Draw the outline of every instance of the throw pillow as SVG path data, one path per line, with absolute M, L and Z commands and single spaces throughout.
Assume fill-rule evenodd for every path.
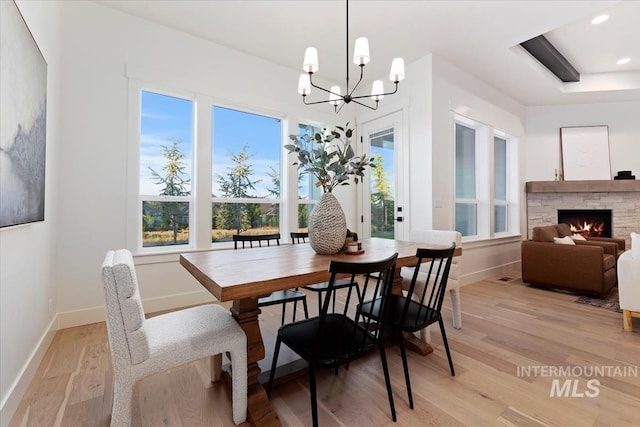
M 573 240 L 587 240 L 582 235 L 578 234 L 575 234 L 571 235 L 571 237 Z
M 631 257 L 633 258 L 640 259 L 640 234 L 638 233 L 632 232 L 631 235 Z
M 575 243 L 571 237 L 567 236 L 561 238 L 555 237 L 554 238 L 554 243 L 559 244 L 571 245 L 575 245 Z

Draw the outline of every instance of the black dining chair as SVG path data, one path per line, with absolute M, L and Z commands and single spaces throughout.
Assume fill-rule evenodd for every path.
M 358 263 L 331 261 L 329 268 L 331 275 L 319 315 L 308 319 L 281 326 L 278 331 L 266 395 L 270 397 L 280 348 L 283 343 L 308 363 L 308 370 L 313 427 L 318 427 L 318 417 L 315 373 L 317 369 L 335 369 L 374 351 L 379 351 L 393 421 L 397 421 L 383 339 L 386 303 L 391 293 L 397 257 L 397 253 L 386 259 L 374 262 Z M 364 305 L 356 304 L 361 309 L 350 309 L 348 300 L 342 313 L 329 312 L 330 299 L 335 291 L 334 285 L 338 275 L 363 276 L 363 292 L 380 296 L 376 309 L 380 310 L 374 319 L 370 312 L 366 317 L 362 311 L 366 309 Z
M 433 249 L 419 248 L 416 252 L 417 261 L 410 285 L 401 295 L 392 294 L 388 302 L 388 316 L 386 324 L 392 331 L 392 341 L 399 340 L 410 409 L 414 408 L 412 396 L 406 351 L 402 333 L 414 333 L 434 323 L 439 324 L 452 376 L 456 376 L 442 318 L 441 310 L 453 257 L 456 246 L 454 242 L 448 249 Z M 371 316 L 374 320 L 378 319 L 383 312 L 384 302 L 381 297 L 363 303 L 361 309 L 362 315 L 366 317 Z
M 334 289 L 348 289 L 347 299 L 351 297 L 352 290 L 355 288 L 359 302 L 362 302 L 362 296 L 360 292 L 359 283 L 355 280 L 351 278 L 344 279 L 337 279 L 334 285 Z M 303 286 L 304 289 L 317 293 L 318 309 L 320 313 L 321 309 L 322 294 L 327 291 L 328 285 L 327 281 Z M 308 238 L 308 232 L 291 232 L 290 236 L 293 244 L 297 244 L 306 243 Z M 332 306 L 332 310 L 335 311 L 336 303 L 336 293 L 333 293 Z
M 273 292 L 269 295 L 258 299 L 258 307 L 264 307 L 276 305 L 282 305 L 281 324 L 284 324 L 286 315 L 286 303 L 294 303 L 292 322 L 296 320 L 297 305 L 298 301 L 302 301 L 305 317 L 308 318 L 308 308 L 306 300 L 306 294 L 296 288 Z M 233 235 L 234 249 L 238 249 L 240 242 L 245 249 L 247 244 L 252 249 L 257 242 L 257 247 L 262 247 L 263 241 L 268 247 L 273 243 L 278 246 L 280 245 L 280 233 L 272 234 L 250 235 Z

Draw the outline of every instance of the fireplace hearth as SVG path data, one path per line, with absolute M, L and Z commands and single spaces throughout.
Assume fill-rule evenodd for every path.
M 558 209 L 558 223 L 564 223 L 569 224 L 573 233 L 582 235 L 584 237 L 612 237 L 612 209 Z

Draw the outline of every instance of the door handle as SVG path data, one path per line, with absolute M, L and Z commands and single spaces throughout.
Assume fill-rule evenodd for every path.
M 401 216 L 399 216 L 394 219 L 398 222 L 403 222 L 403 217 Z

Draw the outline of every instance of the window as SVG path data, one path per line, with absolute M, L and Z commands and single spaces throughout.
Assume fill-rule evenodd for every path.
M 213 133 L 212 144 L 212 242 L 230 241 L 233 234 L 270 234 L 279 232 L 280 200 L 280 161 L 282 134 L 281 121 L 275 118 L 214 106 L 212 110 Z
M 177 245 L 185 245 L 190 243 L 189 230 L 191 206 L 192 202 L 191 189 L 193 154 L 193 101 L 151 92 L 141 91 L 140 140 L 140 166 L 139 189 L 142 224 L 141 247 Z
M 131 232 L 127 233 L 130 246 L 144 253 L 157 253 L 196 248 L 207 248 L 222 242 L 231 242 L 233 234 L 270 234 L 280 232 L 282 196 L 281 191 L 281 162 L 283 140 L 282 119 L 214 105 L 213 99 L 205 95 L 179 92 L 173 93 L 148 89 L 147 85 L 132 79 L 130 98 L 132 115 L 130 158 L 139 160 L 129 165 L 130 176 L 128 222 Z
M 494 138 L 494 233 L 508 232 L 508 181 L 507 140 L 496 135 Z
M 517 187 L 511 184 L 518 181 L 517 170 L 517 140 L 490 126 L 459 116 L 455 116 L 455 228 L 465 237 L 488 238 L 507 233 L 518 233 L 518 201 Z
M 476 129 L 456 122 L 455 129 L 455 171 L 456 175 L 455 184 L 455 218 L 456 230 L 460 232 L 463 236 L 471 236 L 477 234 L 477 213 L 478 203 L 476 195 Z
M 317 185 L 317 179 L 312 175 L 298 172 L 298 198 L 297 227 L 299 232 L 303 232 L 308 231 L 308 222 L 312 211 L 322 195 L 322 188 Z M 298 136 L 308 135 L 312 137 L 317 133 L 322 133 L 322 129 L 311 125 L 303 124 L 298 124 Z

